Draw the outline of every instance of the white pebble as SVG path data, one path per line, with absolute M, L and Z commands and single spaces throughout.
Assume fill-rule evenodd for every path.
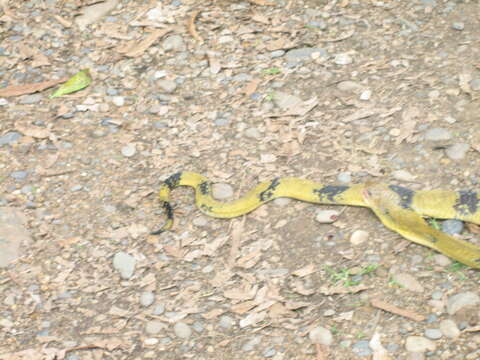
M 332 223 L 336 221 L 337 220 L 339 216 L 339 212 L 335 210 L 322 210 L 318 211 L 315 219 L 320 223 Z
M 224 183 L 216 183 L 212 185 L 212 193 L 213 197 L 219 200 L 226 200 L 233 197 L 234 193 L 232 186 L 228 184 Z
M 113 104 L 119 107 L 123 106 L 125 104 L 125 100 L 123 96 L 113 96 L 112 99 Z
M 340 53 L 342 54 L 337 54 L 334 59 L 335 64 L 340 65 L 347 65 L 352 63 L 353 61 L 352 57 L 349 55 L 345 53 Z
M 327 345 L 327 346 L 331 345 L 333 341 L 333 337 L 330 331 L 327 329 L 321 326 L 317 326 L 316 328 L 312 329 L 309 333 L 309 339 L 310 339 L 312 343 L 317 344 Z
M 182 322 L 179 322 L 174 325 L 174 331 L 176 336 L 180 338 L 186 339 L 190 337 L 192 333 L 190 326 Z
M 350 238 L 350 240 L 351 244 L 356 246 L 364 243 L 368 240 L 369 236 L 369 234 L 367 231 L 363 230 L 357 230 L 353 232 Z
M 426 350 L 433 351 L 437 348 L 434 342 L 422 336 L 409 336 L 406 340 L 406 350 L 410 352 L 422 353 L 428 351 Z
M 151 305 L 154 302 L 155 296 L 152 292 L 148 291 L 143 291 L 140 297 L 140 302 L 142 306 L 147 307 Z
M 127 157 L 131 157 L 135 155 L 136 151 L 136 147 L 134 143 L 130 143 L 121 148 L 121 152 L 123 156 Z
M 367 101 L 371 98 L 372 92 L 371 90 L 364 90 L 366 91 L 362 91 L 362 93 L 360 95 L 360 100 Z
M 460 331 L 454 321 L 450 319 L 445 319 L 440 322 L 440 324 L 439 328 L 443 335 L 449 338 L 456 338 L 460 335 Z
M 392 172 L 392 176 L 397 180 L 409 182 L 414 181 L 416 178 L 416 176 L 405 170 L 397 170 Z

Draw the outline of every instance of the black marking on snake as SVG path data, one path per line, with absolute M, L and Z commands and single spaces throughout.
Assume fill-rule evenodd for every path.
M 201 210 L 205 211 L 206 212 L 211 212 L 213 211 L 212 207 L 205 204 L 201 204 L 200 206 Z
M 273 197 L 275 189 L 277 188 L 280 183 L 280 177 L 279 179 L 278 177 L 273 179 L 267 188 L 258 195 L 260 201 L 264 202 L 269 200 Z
M 476 192 L 469 190 L 463 190 L 458 192 L 459 196 L 454 207 L 457 212 L 462 215 L 467 215 L 475 213 L 478 209 L 479 205 L 479 200 Z
M 167 178 L 164 182 L 165 185 L 171 190 L 178 186 L 179 183 L 182 175 L 182 172 L 177 172 L 179 173 L 176 173 Z
M 312 192 L 317 195 L 322 202 L 326 200 L 325 199 L 331 202 L 335 202 L 335 199 L 334 199 L 337 195 L 341 194 L 346 191 L 350 188 L 349 186 L 337 185 L 328 185 L 321 188 L 312 190 L 314 191 Z
M 210 182 L 206 181 L 199 184 L 199 189 L 202 195 L 209 195 L 210 193 L 211 186 Z
M 411 208 L 412 201 L 415 194 L 415 191 L 412 190 L 407 188 L 395 185 L 389 185 L 389 188 L 399 195 L 400 197 L 400 205 L 402 208 L 409 209 Z
M 172 220 L 174 216 L 173 213 L 173 209 L 170 203 L 165 201 L 162 206 L 165 211 L 167 219 L 170 220 Z

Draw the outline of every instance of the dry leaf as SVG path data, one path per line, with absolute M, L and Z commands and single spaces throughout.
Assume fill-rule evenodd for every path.
M 265 311 L 261 312 L 248 314 L 246 318 L 240 320 L 239 324 L 240 328 L 243 328 L 249 326 L 253 326 L 258 323 L 262 321 L 266 318 L 267 313 L 268 312 Z
M 117 51 L 129 57 L 138 57 L 142 55 L 145 51 L 159 39 L 171 32 L 171 29 L 156 29 L 150 33 L 146 38 L 139 42 L 133 41 L 126 45 L 117 48 Z
M 221 309 L 214 309 L 206 313 L 202 314 L 202 317 L 208 320 L 215 318 L 224 313 L 225 313 L 225 310 Z
M 420 112 L 418 108 L 414 107 L 410 107 L 405 109 L 402 115 L 402 125 L 400 129 L 400 133 L 395 142 L 397 146 L 403 141 L 411 143 L 412 141 L 412 137 L 414 133 L 417 122 L 420 116 Z
M 253 285 L 253 286 L 247 283 L 246 282 L 242 288 L 234 288 L 227 290 L 224 291 L 223 295 L 227 298 L 234 300 L 240 300 L 244 301 L 246 300 L 250 300 L 254 298 L 256 294 L 258 289 L 258 285 Z
M 103 1 L 97 2 L 92 5 L 88 5 L 82 8 L 82 14 L 74 19 L 76 24 L 77 24 L 81 31 L 84 31 L 88 25 L 96 22 L 109 13 L 114 10 L 118 3 L 118 0 L 107 0 Z
M 466 93 L 471 95 L 472 94 L 472 90 L 470 86 L 470 82 L 473 78 L 471 73 L 461 73 L 457 76 L 459 77 L 459 86 L 462 91 Z
M 258 305 L 257 302 L 253 301 L 246 301 L 241 303 L 233 305 L 232 305 L 230 310 L 235 313 L 240 314 L 246 313 L 247 312 L 254 308 Z
M 351 294 L 355 293 L 369 289 L 369 287 L 364 285 L 357 285 L 355 286 L 346 287 L 344 286 L 322 287 L 320 288 L 320 292 L 324 295 L 346 294 Z
M 244 216 L 241 221 L 236 220 L 233 224 L 231 234 L 231 247 L 229 256 L 228 261 L 228 265 L 230 269 L 234 267 L 238 256 L 240 244 L 241 242 L 241 238 L 244 232 L 245 216 Z
M 21 95 L 30 94 L 44 90 L 66 81 L 69 79 L 67 78 L 62 78 L 62 79 L 47 81 L 36 83 L 21 85 L 16 85 L 10 86 L 0 89 L 0 97 L 18 96 Z
M 187 25 L 187 29 L 194 39 L 201 43 L 203 43 L 204 40 L 203 39 L 198 33 L 196 30 L 195 25 L 195 20 L 199 14 L 201 12 L 199 11 L 194 11 L 188 20 Z
M 372 299 L 370 304 L 374 307 L 381 309 L 388 312 L 408 318 L 418 322 L 426 320 L 425 319 L 425 317 L 413 311 L 407 309 L 403 309 L 396 306 L 392 304 L 386 302 L 379 299 Z
M 24 126 L 18 123 L 15 124 L 15 129 L 26 136 L 29 136 L 35 138 L 43 139 L 48 138 L 52 135 L 50 131 L 51 130 L 46 129 L 46 128 L 35 126 L 34 125 Z
M 250 81 L 241 91 L 243 93 L 248 97 L 252 95 L 257 89 L 257 88 L 261 81 L 260 79 L 254 79 Z
M 297 270 L 296 270 L 292 273 L 294 276 L 303 277 L 313 273 L 317 271 L 316 268 L 316 266 L 312 263 L 311 263 Z
M 293 106 L 286 111 L 282 116 L 303 116 L 305 115 L 314 108 L 318 105 L 318 101 L 317 96 L 313 98 L 308 100 L 300 103 L 298 103 Z
M 164 245 L 163 248 L 167 255 L 180 259 L 183 258 L 184 251 L 181 248 L 170 245 Z

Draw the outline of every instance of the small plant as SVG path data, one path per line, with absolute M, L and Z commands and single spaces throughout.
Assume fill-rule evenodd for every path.
M 276 67 L 271 67 L 273 68 L 264 69 L 263 72 L 264 75 L 276 75 L 281 73 L 281 71 L 280 69 Z

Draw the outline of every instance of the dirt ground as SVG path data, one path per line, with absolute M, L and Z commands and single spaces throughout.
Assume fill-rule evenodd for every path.
M 258 182 L 276 177 L 295 176 L 329 184 L 377 181 L 420 189 L 475 189 L 479 183 L 480 15 L 478 1 L 414 0 L 396 1 L 338 0 L 162 1 L 2 0 L 0 10 L 0 247 L 20 242 L 14 261 L 0 268 L 0 359 L 377 359 L 480 359 L 479 273 L 387 230 L 367 208 L 321 206 L 280 199 L 238 219 L 224 220 L 206 217 L 195 207 L 191 189 L 180 188 L 172 194 L 176 218 L 174 230 L 157 236 L 149 235 L 165 220 L 155 195 L 163 179 L 181 170 L 199 172 L 218 184 L 216 195 L 227 200 L 237 198 Z M 88 67 L 93 81 L 87 88 L 66 96 L 49 99 L 57 83 Z M 314 219 L 328 209 L 341 212 L 334 224 L 322 224 Z M 470 225 L 462 235 L 475 238 L 479 231 Z M 3 248 L 1 256 L 13 255 Z

